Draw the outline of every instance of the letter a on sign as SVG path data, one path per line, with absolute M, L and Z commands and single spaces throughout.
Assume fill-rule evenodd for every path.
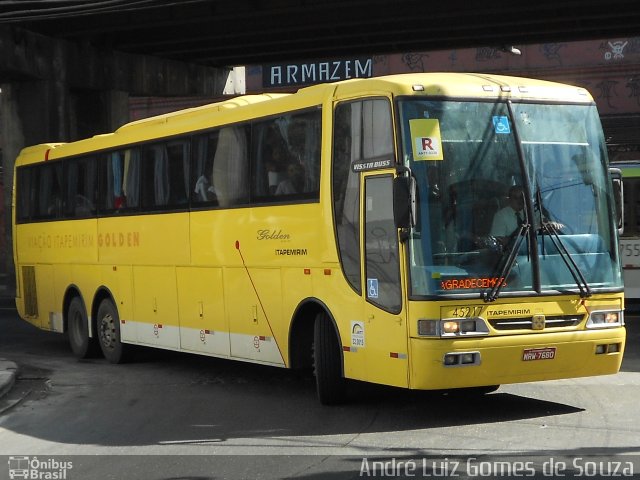
M 423 160 L 443 160 L 443 154 L 441 144 L 441 137 L 438 119 L 414 119 L 409 121 L 410 125 L 410 131 L 412 140 L 414 160 L 418 161 Z

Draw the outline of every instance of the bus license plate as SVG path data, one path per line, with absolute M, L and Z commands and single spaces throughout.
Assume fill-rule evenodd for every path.
M 522 361 L 528 361 L 541 360 L 554 359 L 556 352 L 556 347 L 547 347 L 543 348 L 524 349 L 523 354 Z

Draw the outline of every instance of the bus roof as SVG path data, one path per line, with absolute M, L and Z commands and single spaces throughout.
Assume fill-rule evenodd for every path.
M 433 72 L 431 73 L 421 73 L 399 74 L 365 79 L 349 80 L 337 83 L 339 92 L 345 92 L 349 90 L 359 91 L 378 90 L 392 92 L 396 94 L 454 97 L 467 99 L 478 98 L 509 98 L 522 100 L 564 101 L 565 102 L 592 103 L 593 99 L 586 89 L 566 84 L 528 78 L 480 73 L 455 73 Z
M 409 73 L 362 79 L 354 79 L 305 87 L 292 94 L 275 93 L 241 96 L 219 102 L 156 116 L 125 124 L 112 133 L 102 134 L 86 139 L 68 143 L 43 144 L 25 148 L 16 161 L 17 165 L 111 149 L 121 146 L 203 130 L 226 124 L 244 121 L 264 115 L 273 115 L 289 110 L 306 108 L 320 105 L 327 100 L 352 98 L 357 96 L 383 94 L 466 98 L 510 98 L 514 99 L 590 103 L 594 100 L 584 88 L 529 78 L 473 73 Z

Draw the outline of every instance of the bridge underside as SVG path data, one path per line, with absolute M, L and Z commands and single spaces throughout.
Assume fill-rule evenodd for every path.
M 540 43 L 614 37 L 635 36 L 640 30 L 640 11 L 635 0 L 539 0 L 531 2 L 488 2 L 484 0 L 451 0 L 444 2 L 417 0 L 301 0 L 236 0 L 232 2 L 209 0 L 134 2 L 127 0 L 92 0 L 81 2 L 73 0 L 43 0 L 29 3 L 28 9 L 19 1 L 0 8 L 0 24 L 19 25 L 32 31 L 101 49 L 121 51 L 214 66 L 243 65 L 317 57 L 332 57 L 487 46 Z

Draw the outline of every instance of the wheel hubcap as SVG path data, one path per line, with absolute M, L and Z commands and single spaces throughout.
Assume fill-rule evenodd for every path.
M 104 346 L 112 350 L 115 346 L 116 336 L 115 327 L 115 323 L 112 315 L 108 314 L 101 319 L 100 326 L 100 332 L 99 332 L 101 341 Z

